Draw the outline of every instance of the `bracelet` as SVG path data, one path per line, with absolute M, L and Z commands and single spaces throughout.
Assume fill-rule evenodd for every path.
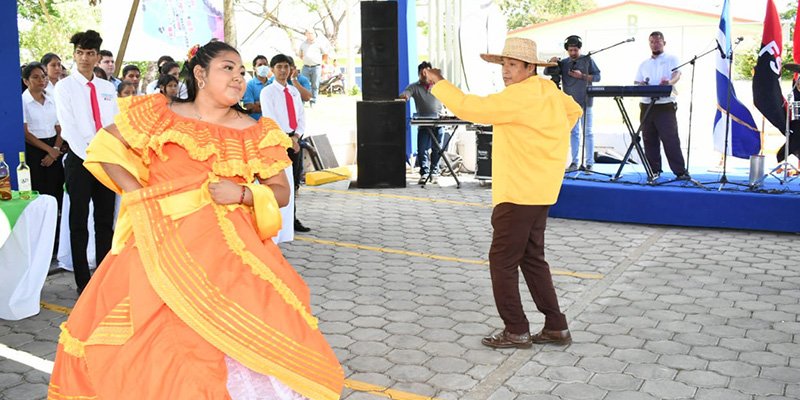
M 245 197 L 247 187 L 243 185 L 242 186 L 242 191 L 240 199 L 238 204 L 243 204 Z

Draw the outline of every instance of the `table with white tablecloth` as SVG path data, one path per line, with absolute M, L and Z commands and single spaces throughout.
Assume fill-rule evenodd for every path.
M 9 236 L 0 248 L 0 319 L 17 320 L 38 314 L 40 310 L 40 296 L 50 267 L 55 237 L 58 208 L 55 197 L 41 194 L 29 203 L 19 216 Z

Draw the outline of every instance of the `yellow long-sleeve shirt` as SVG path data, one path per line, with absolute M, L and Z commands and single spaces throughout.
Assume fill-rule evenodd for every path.
M 519 83 L 508 86 L 501 92 L 484 97 L 465 94 L 449 82 L 442 80 L 432 87 L 432 93 L 457 116 L 461 119 L 481 124 L 493 125 L 492 174 L 492 205 L 506 202 L 522 205 L 551 205 L 556 202 L 562 182 L 568 149 L 570 131 L 582 113 L 580 106 L 569 96 L 558 89 L 552 81 L 534 76 Z

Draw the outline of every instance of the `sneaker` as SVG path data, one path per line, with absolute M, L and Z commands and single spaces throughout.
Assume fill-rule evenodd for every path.
M 593 165 L 589 164 L 590 165 L 586 165 L 585 168 L 586 170 L 591 171 L 593 169 Z
M 425 185 L 427 181 L 427 176 L 423 176 L 418 180 L 417 184 L 421 185 Z
M 685 172 L 676 176 L 676 180 L 681 181 L 687 181 L 692 179 L 690 175 L 687 173 Z
M 571 163 L 567 168 L 565 171 L 567 173 L 574 172 L 578 170 L 578 167 L 576 163 Z
M 437 175 L 433 175 L 431 179 L 431 184 L 437 184 L 438 182 L 438 177 Z
M 651 181 L 655 181 L 659 179 L 660 177 L 661 172 L 660 174 L 660 172 L 657 172 L 653 173 L 653 176 Z

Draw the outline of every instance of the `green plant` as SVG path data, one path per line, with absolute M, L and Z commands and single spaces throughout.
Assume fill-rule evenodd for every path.
M 358 86 L 357 85 L 353 85 L 349 92 L 349 95 L 352 96 L 357 96 L 360 94 L 360 90 Z

